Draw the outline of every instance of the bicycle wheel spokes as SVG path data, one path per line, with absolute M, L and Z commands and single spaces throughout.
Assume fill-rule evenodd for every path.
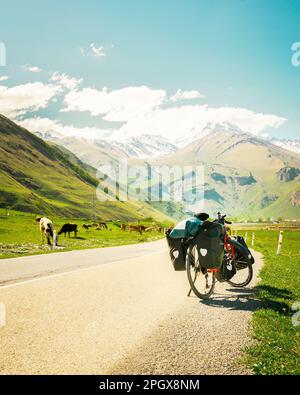
M 209 273 L 201 267 L 201 263 L 199 257 L 196 247 L 190 247 L 187 253 L 187 257 L 186 266 L 188 279 L 190 284 L 191 288 L 197 297 L 205 299 L 209 297 L 212 293 L 214 289 L 215 283 L 215 278 L 213 273 Z
M 253 275 L 253 271 L 252 264 L 244 253 L 240 250 L 238 245 L 234 245 L 234 253 L 235 251 L 234 257 L 231 253 L 227 258 L 227 262 L 235 267 L 237 273 L 227 282 L 231 285 L 235 287 L 243 287 L 249 284 L 251 280 Z

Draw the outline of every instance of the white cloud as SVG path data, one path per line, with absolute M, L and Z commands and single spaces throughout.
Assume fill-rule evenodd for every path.
M 183 91 L 180 89 L 174 94 L 176 95 L 171 96 L 170 99 L 171 101 L 176 102 L 180 100 L 190 100 L 200 98 L 205 98 L 205 95 L 196 90 L 187 91 Z
M 120 136 L 124 136 L 128 137 L 142 133 L 147 134 L 156 134 L 161 135 L 171 140 L 182 140 L 183 143 L 185 139 L 200 137 L 202 131 L 208 123 L 218 124 L 227 123 L 239 127 L 242 131 L 258 135 L 268 127 L 273 128 L 277 128 L 287 121 L 286 119 L 275 115 L 256 113 L 247 109 L 230 107 L 213 108 L 206 105 L 186 105 L 184 106 L 164 109 L 158 108 L 149 113 L 139 117 L 130 118 L 120 129 Z
M 92 56 L 97 58 L 106 57 L 105 47 L 103 46 L 97 46 L 93 43 L 91 43 L 88 47 L 87 49 L 83 47 L 80 47 L 79 49 L 82 56 Z M 110 47 L 113 48 L 113 46 Z
M 90 46 L 90 48 L 92 52 L 93 56 L 98 57 L 105 57 L 106 55 L 106 53 L 104 51 L 104 47 L 102 46 L 97 47 L 94 43 L 91 43 Z
M 10 78 L 7 76 L 0 76 L 0 82 L 8 80 Z
M 88 139 L 99 139 L 107 137 L 111 132 L 111 131 L 98 128 L 94 127 L 90 127 L 78 128 L 71 125 L 63 125 L 61 122 L 47 118 L 34 117 L 32 118 L 28 118 L 17 122 L 22 126 L 30 131 L 35 132 L 51 132 L 52 136 L 59 138 L 74 136 L 77 137 L 82 137 Z
M 39 73 L 43 70 L 42 69 L 36 66 L 30 66 L 26 64 L 26 65 L 21 66 L 22 69 L 26 71 L 29 71 L 35 73 Z
M 97 116 L 101 115 L 105 120 L 115 122 L 125 122 L 137 117 L 141 117 L 145 114 L 150 113 L 164 102 L 166 97 L 166 92 L 163 90 L 154 90 L 145 86 L 141 86 L 139 87 L 129 87 L 117 90 L 110 91 L 106 88 L 99 90 L 91 88 L 85 88 L 80 91 L 72 91 L 65 96 L 65 101 L 66 107 L 63 111 L 87 111 L 93 116 Z
M 146 86 L 125 88 L 118 90 L 110 91 L 106 88 L 99 90 L 88 88 L 77 91 L 71 91 L 65 97 L 65 107 L 62 111 L 87 111 L 93 116 L 101 116 L 105 121 L 125 123 L 114 134 L 121 139 L 142 134 L 161 135 L 172 140 L 184 139 L 189 136 L 195 137 L 200 136 L 202 131 L 208 123 L 217 124 L 231 124 L 248 133 L 259 135 L 267 128 L 277 128 L 286 122 L 285 118 L 276 115 L 259 113 L 244 108 L 232 107 L 221 107 L 217 108 L 199 104 L 171 107 L 161 106 L 166 104 L 166 92 L 162 90 L 154 90 Z M 180 96 L 191 97 L 196 95 L 195 93 L 188 95 L 183 95 L 184 92 L 180 92 Z
M 51 77 L 50 80 L 50 81 L 55 83 L 66 89 L 70 90 L 74 90 L 75 89 L 82 83 L 83 79 L 77 79 L 66 74 L 57 72 L 54 72 Z
M 5 86 L 0 86 L 0 109 L 1 113 L 7 116 L 14 118 L 20 115 L 24 115 L 28 112 L 38 111 L 37 110 L 45 108 L 58 92 L 58 88 L 53 85 L 48 85 L 41 82 L 35 82 L 16 86 L 9 88 Z
M 24 127 L 33 132 L 49 132 L 58 138 L 75 136 L 93 140 L 96 139 L 116 139 L 120 141 L 135 136 L 143 134 L 156 135 L 160 135 L 170 140 L 179 142 L 183 145 L 201 136 L 201 133 L 209 123 L 214 124 L 231 124 L 246 132 L 263 136 L 262 131 L 267 127 L 277 128 L 287 120 L 273 115 L 255 113 L 247 109 L 226 107 L 222 108 L 210 108 L 206 105 L 202 106 L 187 106 L 165 109 L 158 108 L 139 117 L 135 116 L 118 129 L 111 130 L 94 127 L 89 127 L 79 128 L 72 125 L 64 125 L 58 121 L 47 118 L 43 118 L 37 117 L 25 119 L 19 122 Z
M 194 138 L 200 137 L 207 124 L 230 124 L 241 129 L 242 131 L 258 135 L 265 133 L 267 128 L 278 128 L 286 122 L 285 118 L 272 114 L 265 114 L 238 107 L 212 107 L 205 104 L 180 104 L 168 106 L 166 91 L 161 89 L 152 89 L 146 86 L 130 87 L 115 90 L 88 88 L 78 89 L 82 80 L 71 77 L 66 74 L 56 72 L 52 74 L 48 85 L 41 82 L 30 83 L 9 88 L 0 84 L 0 112 L 12 118 L 16 118 L 45 108 L 65 91 L 63 112 L 86 112 L 93 116 L 97 116 L 108 122 L 112 122 L 113 130 L 105 130 L 97 128 L 77 128 L 71 125 L 67 126 L 47 118 L 32 118 L 22 121 L 26 127 L 32 130 L 47 131 L 54 130 L 64 135 L 91 138 L 110 138 L 125 139 L 132 136 L 138 136 L 142 134 L 161 135 L 169 140 L 187 142 Z M 187 98 L 197 97 L 201 94 L 197 91 L 190 91 L 184 92 L 179 90 L 174 96 Z M 115 122 L 122 122 L 121 126 L 115 126 Z

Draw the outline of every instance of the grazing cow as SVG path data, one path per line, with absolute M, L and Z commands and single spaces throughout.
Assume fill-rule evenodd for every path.
M 93 226 L 88 224 L 89 225 L 85 224 L 83 224 L 82 227 L 87 230 Z
M 100 228 L 103 229 L 108 229 L 107 224 L 104 222 L 100 222 L 99 225 Z
M 136 231 L 140 233 L 141 235 L 142 233 L 142 231 L 146 229 L 142 229 L 146 227 L 144 227 L 140 225 L 129 225 L 129 229 L 130 233 L 130 235 L 132 231 Z
M 153 227 L 150 227 L 146 228 L 145 232 L 151 232 L 156 230 L 156 228 L 152 226 Z
M 126 224 L 123 223 L 121 224 L 116 223 L 114 224 L 122 230 L 125 231 L 126 229 Z
M 76 238 L 77 234 L 77 229 L 78 225 L 76 224 L 66 223 L 68 224 L 64 224 L 58 233 L 58 235 L 61 235 L 63 232 L 66 238 L 66 236 L 67 232 L 70 239 L 70 233 L 73 232 L 74 232 Z
M 54 229 L 53 222 L 49 219 L 45 217 L 41 217 L 43 218 L 36 218 L 36 222 L 38 222 L 40 227 L 40 230 L 42 238 L 42 242 L 44 245 L 44 240 L 46 236 L 46 238 L 48 245 L 51 245 L 51 237 L 53 240 L 54 233 Z M 56 240 L 55 243 L 56 245 Z

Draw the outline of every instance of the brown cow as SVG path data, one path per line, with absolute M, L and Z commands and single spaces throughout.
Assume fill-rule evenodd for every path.
M 132 231 L 136 231 L 140 233 L 141 235 L 144 229 L 145 231 L 145 227 L 144 227 L 140 225 L 129 225 L 129 230 L 131 234 Z

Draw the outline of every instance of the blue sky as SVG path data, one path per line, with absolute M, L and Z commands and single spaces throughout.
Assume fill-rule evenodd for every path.
M 300 138 L 300 67 L 294 67 L 291 62 L 292 53 L 291 47 L 294 42 L 300 42 L 300 0 L 154 0 L 66 1 L 62 2 L 29 0 L 25 2 L 13 0 L 6 2 L 0 0 L 1 10 L 0 41 L 6 44 L 7 67 L 0 67 L 0 75 L 8 77 L 0 83 L 8 89 L 34 82 L 41 82 L 44 89 L 52 72 L 64 73 L 81 81 L 80 86 L 45 98 L 46 104 L 41 107 L 34 105 L 16 113 L 11 112 L 13 104 L 3 103 L 9 115 L 21 120 L 37 116 L 80 128 L 85 126 L 103 129 L 119 129 L 131 116 L 128 129 L 135 121 L 131 106 L 124 116 L 115 116 L 102 108 L 95 115 L 88 105 L 82 105 L 82 101 L 96 99 L 112 102 L 112 97 L 95 95 L 106 86 L 112 92 L 125 88 L 145 86 L 156 92 L 161 91 L 170 99 L 180 88 L 182 92 L 200 92 L 197 98 L 166 102 L 163 95 L 154 95 L 151 111 L 158 106 L 163 109 L 189 105 L 207 105 L 209 109 L 223 108 L 246 109 L 256 114 L 270 114 L 287 121 L 272 122 L 267 119 L 260 133 L 268 133 L 276 137 Z M 87 97 L 87 92 L 79 96 L 70 95 L 65 99 L 70 90 L 81 90 L 88 87 L 95 89 L 94 96 Z M 15 92 L 6 90 L 6 99 L 20 103 Z M 41 72 L 33 72 L 28 69 L 33 66 L 38 67 Z M 128 101 L 130 101 L 132 92 L 128 90 Z M 148 111 L 144 122 L 149 121 Z M 167 122 L 165 128 L 173 126 Z M 98 55 L 91 48 L 92 43 Z M 133 105 L 137 99 L 134 93 Z M 233 119 L 239 118 L 241 111 Z M 118 93 L 116 100 L 120 102 Z M 258 116 L 253 122 L 258 122 Z

